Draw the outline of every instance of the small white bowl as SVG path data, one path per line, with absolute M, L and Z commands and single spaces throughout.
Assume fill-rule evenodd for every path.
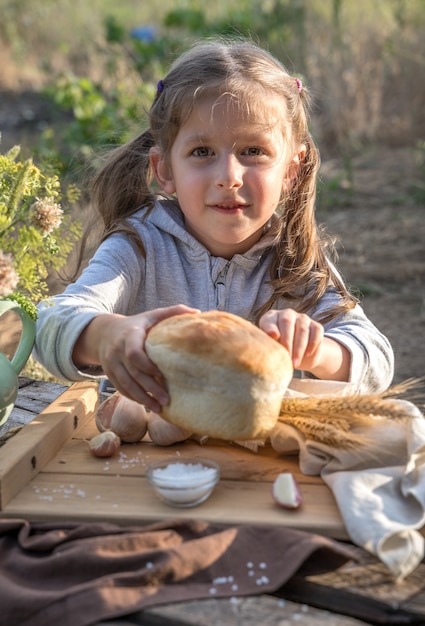
M 172 507 L 194 507 L 207 499 L 213 491 L 220 478 L 220 468 L 216 462 L 206 459 L 177 457 L 173 459 L 168 459 L 152 463 L 147 467 L 146 477 L 160 499 Z

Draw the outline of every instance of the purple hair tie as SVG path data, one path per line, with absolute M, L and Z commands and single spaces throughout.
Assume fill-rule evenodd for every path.
M 303 89 L 303 85 L 301 79 L 297 78 L 293 79 L 295 80 L 297 87 L 298 93 L 301 93 Z
M 157 83 L 157 90 L 158 94 L 161 94 L 163 92 L 164 88 L 164 83 L 162 79 L 160 79 Z

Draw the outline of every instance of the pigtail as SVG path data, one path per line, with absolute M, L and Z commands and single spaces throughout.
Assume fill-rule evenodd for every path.
M 151 131 L 147 130 L 131 141 L 113 150 L 108 155 L 103 165 L 95 175 L 92 181 L 90 191 L 92 205 L 95 210 L 86 225 L 78 247 L 75 251 L 76 256 L 74 270 L 66 272 L 62 278 L 65 282 L 72 282 L 76 280 L 87 260 L 102 241 L 115 232 L 125 232 L 131 239 L 141 254 L 145 254 L 143 245 L 135 229 L 126 219 L 141 207 L 145 207 L 147 214 L 153 207 L 155 198 L 150 189 L 152 174 L 149 161 L 149 150 L 154 144 Z M 102 222 L 99 226 L 99 215 Z
M 152 175 L 149 162 L 149 150 L 154 144 L 151 132 L 147 130 L 129 142 L 111 152 L 102 168 L 98 171 L 93 180 L 91 190 L 91 196 L 93 204 L 102 218 L 104 226 L 104 236 L 113 231 L 115 227 L 141 207 L 149 207 L 153 205 L 153 195 L 150 190 Z

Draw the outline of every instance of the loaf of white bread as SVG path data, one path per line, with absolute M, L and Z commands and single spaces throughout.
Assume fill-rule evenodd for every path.
M 146 342 L 146 351 L 149 357 L 163 374 L 171 401 L 163 406 L 161 414 L 167 421 L 191 432 L 225 440 L 245 440 L 265 437 L 277 423 L 282 397 L 293 375 L 292 362 L 288 352 L 284 347 L 252 323 L 238 316 L 224 312 L 210 311 L 201 313 L 177 315 L 161 321 L 149 331 Z

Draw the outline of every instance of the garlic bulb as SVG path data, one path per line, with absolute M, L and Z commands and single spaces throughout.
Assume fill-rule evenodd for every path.
M 159 415 L 153 412 L 148 412 L 148 432 L 152 442 L 160 446 L 169 446 L 175 443 L 181 442 L 186 440 L 190 437 L 192 433 L 166 421 Z
M 116 434 L 111 431 L 105 431 L 100 434 L 95 436 L 88 442 L 90 450 L 94 456 L 99 457 L 108 457 L 112 456 L 117 452 L 119 448 L 121 443 L 120 438 Z
M 111 431 L 118 435 L 122 442 L 129 443 L 139 442 L 145 435 L 147 431 L 147 413 L 144 406 L 123 396 L 118 392 L 116 392 L 104 401 L 98 408 L 95 419 L 97 427 L 100 432 Z

